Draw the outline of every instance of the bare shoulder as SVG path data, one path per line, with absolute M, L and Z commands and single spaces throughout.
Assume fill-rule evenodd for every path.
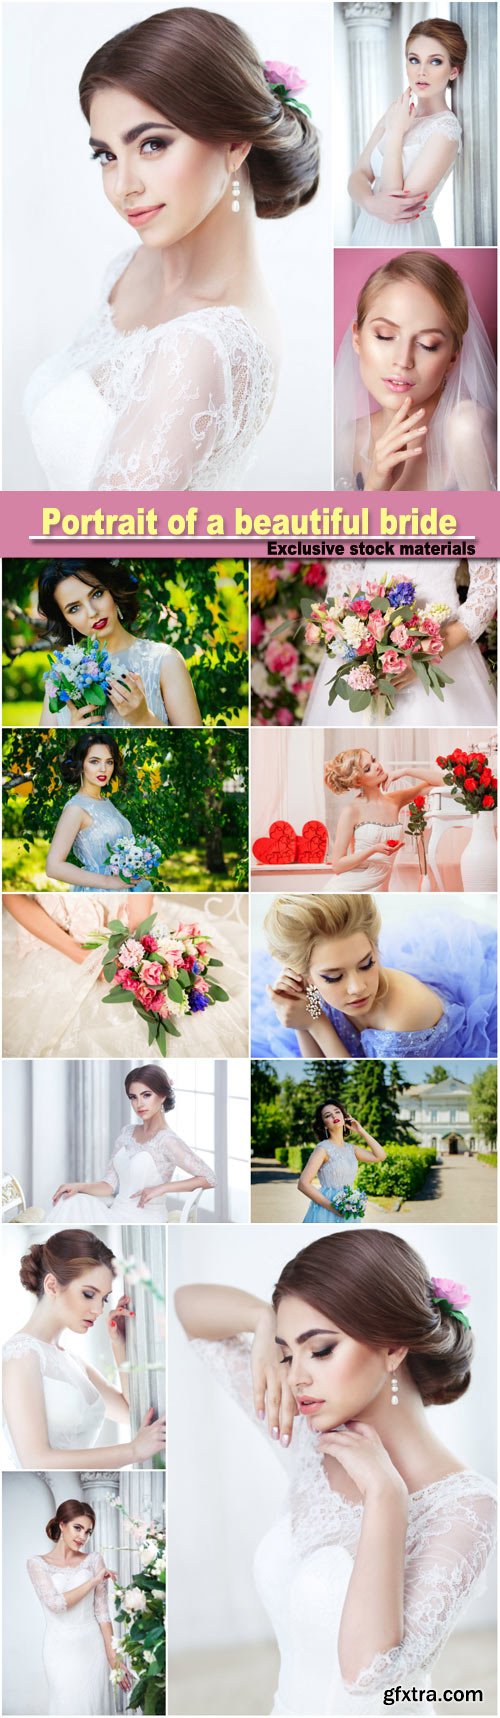
M 404 1032 L 432 1027 L 438 1023 L 443 1012 L 443 1004 L 437 992 L 414 976 L 394 969 L 389 974 L 389 988 L 385 1003 L 385 1011 L 394 1023 L 394 1017 L 397 1012 L 397 1029 Z

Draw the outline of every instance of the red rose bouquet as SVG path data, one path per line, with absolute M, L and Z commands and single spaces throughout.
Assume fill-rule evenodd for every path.
M 451 789 L 453 797 L 472 815 L 479 812 L 494 810 L 497 805 L 497 779 L 489 766 L 485 752 L 467 752 L 457 747 L 451 754 L 437 757 L 436 761 L 443 771 L 444 780 Z

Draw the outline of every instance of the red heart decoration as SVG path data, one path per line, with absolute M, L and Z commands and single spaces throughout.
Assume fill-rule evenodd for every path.
M 316 864 L 322 864 L 326 856 L 328 845 L 328 832 L 326 826 L 318 820 L 310 820 L 304 824 L 301 835 L 297 839 L 297 845 L 296 862 Z
M 253 843 L 252 851 L 257 860 L 263 863 L 274 864 L 293 864 L 296 858 L 297 838 L 292 826 L 284 820 L 277 820 L 271 824 L 268 836 L 259 838 Z

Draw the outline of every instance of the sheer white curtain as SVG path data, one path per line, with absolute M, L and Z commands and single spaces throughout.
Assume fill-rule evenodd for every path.
M 252 844 L 258 837 L 267 835 L 270 824 L 277 819 L 283 819 L 291 823 L 296 833 L 300 832 L 304 823 L 311 819 L 325 820 L 325 793 L 323 775 L 323 733 L 321 729 L 283 728 L 253 728 L 251 732 L 252 755 L 251 838 Z

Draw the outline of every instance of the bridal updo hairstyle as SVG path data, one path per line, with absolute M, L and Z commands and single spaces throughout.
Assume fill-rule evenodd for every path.
M 127 1096 L 130 1096 L 130 1092 L 133 1085 L 142 1082 L 163 1099 L 163 1109 L 166 1114 L 175 1107 L 175 1097 L 172 1082 L 164 1071 L 154 1065 L 147 1064 L 139 1067 L 128 1073 L 124 1082 Z
M 97 50 L 86 66 L 79 85 L 80 104 L 88 122 L 93 94 L 104 87 L 123 87 L 185 133 L 212 146 L 249 141 L 251 148 L 246 162 L 253 191 L 257 216 L 274 219 L 294 212 L 313 198 L 319 181 L 319 139 L 315 128 L 305 112 L 282 103 L 267 83 L 259 56 L 247 34 L 231 19 L 197 7 L 183 6 L 158 13 L 119 33 Z
M 48 632 L 52 644 L 61 649 L 75 641 L 75 634 L 79 638 L 78 630 L 62 613 L 56 593 L 65 580 L 75 577 L 93 589 L 100 585 L 110 592 L 116 605 L 120 609 L 123 625 L 131 628 L 139 612 L 138 577 L 120 563 L 116 564 L 105 559 L 94 560 L 68 560 L 48 561 L 38 578 L 38 608 L 48 623 Z
M 469 1386 L 473 1344 L 472 1330 L 433 1303 L 431 1281 L 420 1255 L 399 1236 L 375 1230 L 352 1234 L 345 1230 L 335 1237 L 324 1237 L 304 1249 L 285 1265 L 272 1295 L 275 1312 L 285 1296 L 299 1296 L 355 1340 L 376 1349 L 399 1344 L 408 1348 L 405 1363 L 425 1405 L 453 1403 Z
M 104 1265 L 115 1276 L 114 1254 L 94 1233 L 83 1230 L 73 1229 L 56 1232 L 46 1243 L 33 1243 L 21 1259 L 20 1270 L 20 1280 L 23 1287 L 41 1299 L 44 1292 L 44 1279 L 49 1274 L 53 1274 L 61 1287 L 66 1288 L 88 1270 Z
M 460 75 L 463 70 L 467 54 L 467 43 L 460 25 L 447 19 L 433 18 L 415 24 L 408 35 L 405 46 L 405 55 L 408 56 L 411 44 L 417 37 L 424 37 L 437 41 L 448 54 L 452 67 L 457 69 Z M 454 80 L 449 80 L 449 88 Z
M 50 1519 L 46 1526 L 46 1533 L 50 1540 L 57 1544 L 61 1536 L 61 1525 L 67 1525 L 76 1518 L 83 1516 L 89 1519 L 90 1525 L 90 1531 L 94 1531 L 96 1518 L 94 1510 L 89 1504 L 72 1499 L 68 1499 L 58 1506 L 55 1516 Z
M 340 794 L 355 788 L 359 788 L 361 784 L 357 777 L 361 774 L 363 753 L 362 748 L 350 748 L 340 753 L 327 761 L 324 767 L 324 779 L 326 787 L 334 793 Z
M 358 298 L 356 312 L 356 327 L 359 332 L 379 293 L 385 287 L 399 281 L 420 285 L 432 295 L 443 311 L 451 328 L 456 352 L 461 350 L 469 321 L 469 311 L 466 291 L 458 272 L 443 259 L 432 252 L 415 250 L 414 252 L 404 252 L 391 258 L 372 273 L 364 284 Z
M 60 772 L 63 780 L 73 786 L 80 786 L 83 768 L 86 756 L 93 748 L 97 744 L 104 746 L 109 752 L 113 762 L 113 773 L 109 785 L 114 781 L 124 781 L 125 772 L 121 752 L 116 741 L 107 734 L 103 734 L 100 730 L 95 733 L 86 732 L 74 743 L 60 763 Z
M 355 895 L 281 895 L 275 897 L 264 918 L 264 928 L 270 953 L 285 966 L 291 968 L 305 979 L 309 974 L 316 944 L 321 938 L 349 936 L 358 933 L 365 934 L 374 952 L 378 955 L 378 940 L 381 928 L 381 916 L 372 897 L 362 893 Z M 387 993 L 387 981 L 381 972 L 377 998 L 381 998 Z

